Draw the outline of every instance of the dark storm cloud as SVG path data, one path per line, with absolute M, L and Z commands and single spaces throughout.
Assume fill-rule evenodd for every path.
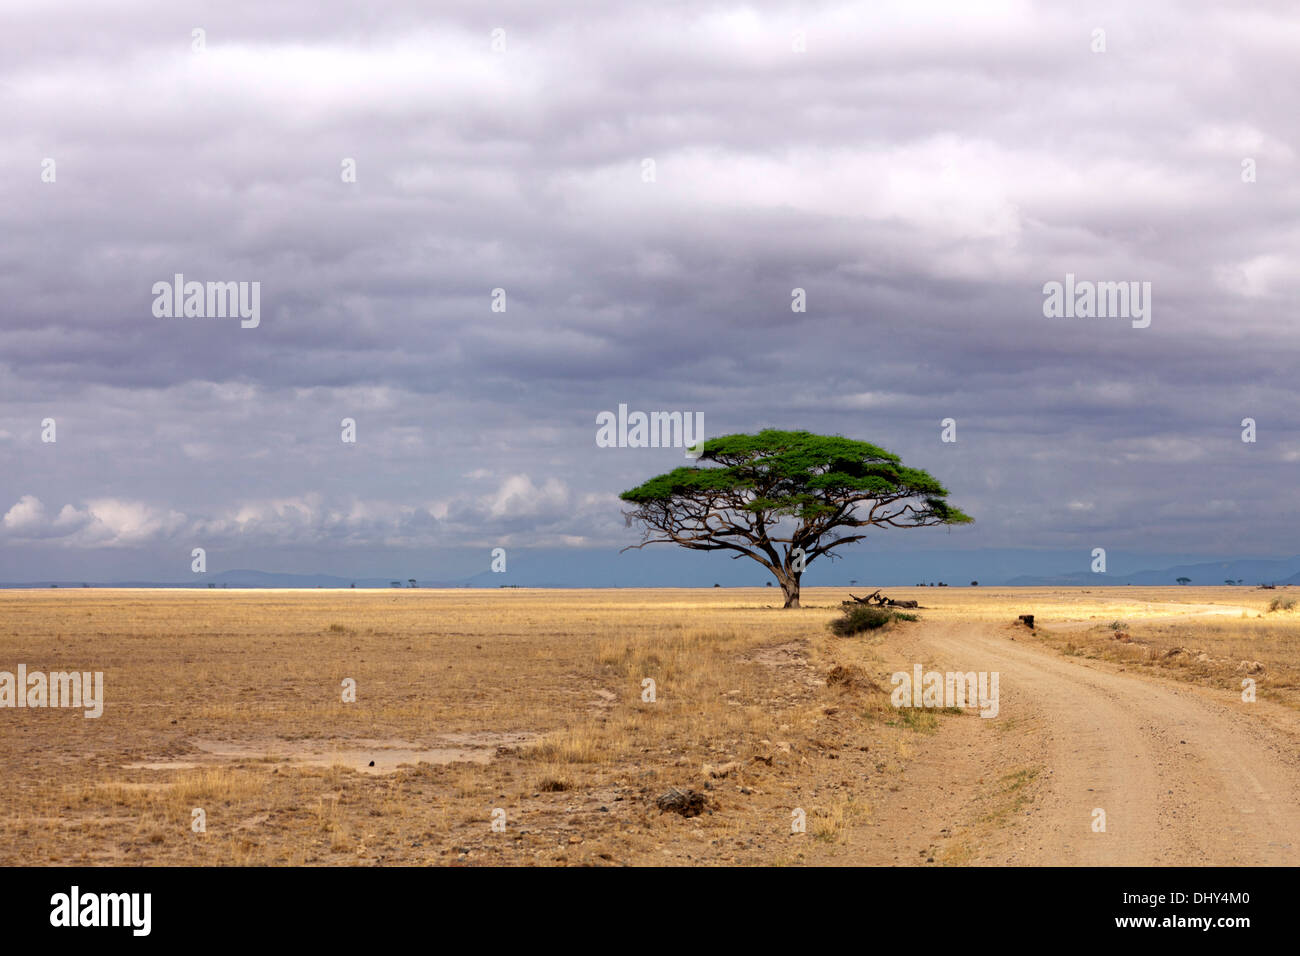
M 43 5 L 9 4 L 0 16 L 0 279 L 0 536 L 13 567 L 63 549 L 285 546 L 439 548 L 507 541 L 520 546 L 628 544 L 615 493 L 681 460 L 678 453 L 596 448 L 595 413 L 618 407 L 703 411 L 709 435 L 775 424 L 871 439 L 938 474 L 979 524 L 951 537 L 964 545 L 1281 551 L 1291 547 L 1297 462 L 1297 121 L 1290 101 L 1299 21 L 1281 5 L 1156 5 L 1005 4 L 591 4 L 423 5 L 71 5 L 57 22 Z M 153 317 L 151 287 L 179 272 L 194 281 L 261 281 L 261 322 Z M 1043 317 L 1043 283 L 1081 279 L 1152 282 L 1153 323 Z M 1241 418 L 1258 419 L 1260 442 L 1239 441 Z M 944 417 L 958 419 L 958 444 L 938 442 Z M 357 446 L 338 440 L 343 417 L 358 420 Z M 58 443 L 39 441 L 44 417 L 57 419 Z M 806 289 L 808 313 L 790 312 L 793 288 Z M 492 289 L 506 289 L 507 311 L 490 311 Z M 43 159 L 56 160 L 57 181 L 41 182 Z M 357 182 L 341 181 L 344 158 L 356 160 Z M 205 29 L 206 50 L 192 51 L 192 29 Z M 1258 181 L 1242 182 L 1242 161 L 1253 160 Z M 1106 30 L 1106 52 L 1091 51 L 1096 28 Z

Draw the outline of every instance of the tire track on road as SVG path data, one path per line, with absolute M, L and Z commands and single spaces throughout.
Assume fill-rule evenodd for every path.
M 981 748 L 994 751 L 1007 769 L 1042 760 L 1044 770 L 1033 783 L 1031 807 L 992 832 L 980 834 L 973 862 L 1029 865 L 1294 865 L 1300 862 L 1300 766 L 1300 719 L 1292 712 L 1268 703 L 1237 704 L 1229 687 L 1221 691 L 1175 683 L 1057 654 L 1033 644 L 1032 632 L 1003 625 L 939 620 L 928 622 L 916 635 L 918 648 L 930 650 L 939 658 L 925 668 L 1000 672 L 1000 713 L 975 735 Z M 1106 832 L 1092 831 L 1094 808 L 1106 811 Z M 955 823 L 972 832 L 977 814 Z

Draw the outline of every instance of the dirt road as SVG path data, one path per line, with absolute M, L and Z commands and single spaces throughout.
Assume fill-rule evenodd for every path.
M 908 648 L 927 669 L 1000 672 L 1000 712 L 994 719 L 970 715 L 946 720 L 943 732 L 912 769 L 913 776 L 965 782 L 930 807 L 912 810 L 910 824 L 924 822 L 939 862 L 1027 865 L 1273 865 L 1300 863 L 1300 714 L 1268 702 L 1241 703 L 1239 688 L 1208 689 L 1140 675 L 1111 664 L 1068 657 L 1036 644 L 1031 632 L 1004 625 L 932 619 L 911 632 Z M 1105 811 L 1105 832 L 1094 832 L 1094 810 Z M 883 830 L 898 808 L 882 806 Z

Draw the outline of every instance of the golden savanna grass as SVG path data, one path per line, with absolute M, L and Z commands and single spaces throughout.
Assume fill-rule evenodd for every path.
M 1300 613 L 1293 588 L 1265 589 L 1226 586 L 1216 587 L 1149 589 L 1117 588 L 1077 595 L 1098 604 L 1043 601 L 1036 622 L 1041 639 L 1063 653 L 1112 661 L 1170 678 L 1216 687 L 1239 687 L 1242 679 L 1254 680 L 1258 697 L 1300 709 Z
M 852 834 L 871 826 L 876 799 L 903 786 L 902 770 L 956 715 L 896 713 L 888 703 L 888 673 L 911 664 L 892 649 L 907 622 L 856 638 L 834 638 L 826 628 L 846 590 L 806 589 L 802 611 L 782 611 L 774 588 L 689 590 L 219 591 L 65 590 L 0 592 L 0 670 L 103 670 L 107 701 L 97 721 L 66 710 L 0 709 L 0 861 L 9 864 L 434 864 L 844 863 Z M 1148 665 L 1178 677 L 1196 677 L 1164 644 L 1265 663 L 1260 692 L 1288 698 L 1300 655 L 1293 612 L 1266 611 L 1276 592 L 1231 588 L 1017 590 L 924 588 L 890 591 L 926 604 L 921 616 L 1010 621 L 1019 613 L 1037 613 L 1041 640 L 1083 653 L 1134 655 L 1108 625 L 1123 620 Z M 705 793 L 708 810 L 691 819 L 658 811 L 655 799 L 673 787 Z M 1176 625 L 1164 618 L 1173 602 L 1205 615 Z M 808 834 L 790 833 L 793 809 L 806 811 Z M 356 681 L 356 703 L 341 699 L 346 677 Z M 206 814 L 206 833 L 190 829 L 195 808 Z M 490 829 L 497 808 L 505 811 L 505 832 Z M 645 680 L 654 680 L 655 701 L 642 699 Z

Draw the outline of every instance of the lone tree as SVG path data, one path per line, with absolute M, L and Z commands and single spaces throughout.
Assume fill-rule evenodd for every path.
M 1185 585 L 1190 583 L 1191 579 L 1189 577 L 1181 576 L 1176 578 L 1176 582 L 1181 585 Z
M 926 472 L 901 465 L 900 458 L 870 443 L 806 432 L 769 430 L 754 435 L 736 434 L 705 441 L 699 460 L 721 467 L 680 467 L 619 495 L 634 508 L 624 513 L 628 525 L 638 521 L 643 526 L 642 542 L 622 550 L 639 549 L 651 543 L 672 543 L 696 550 L 725 550 L 758 561 L 774 575 L 783 590 L 786 608 L 798 607 L 802 573 L 817 556 L 839 557 L 831 550 L 866 538 L 855 530 L 872 526 L 906 528 L 970 523 L 973 519 L 946 503 L 947 490 Z

